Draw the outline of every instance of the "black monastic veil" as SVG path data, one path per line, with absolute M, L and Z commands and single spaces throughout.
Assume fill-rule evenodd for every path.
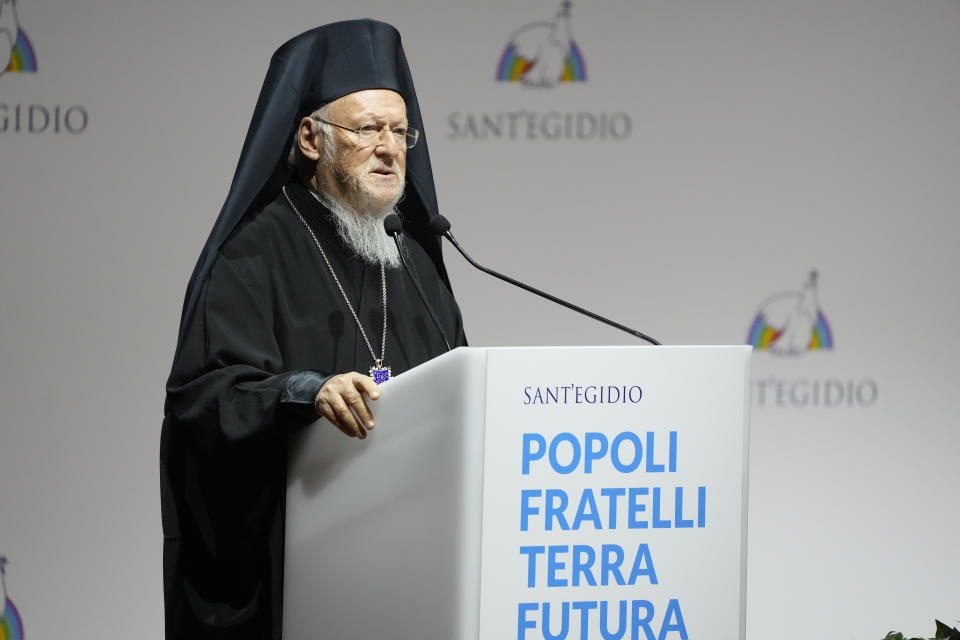
M 397 31 L 388 25 L 366 19 L 323 26 L 291 39 L 274 53 L 227 199 L 200 257 L 186 293 L 175 359 L 168 383 L 161 446 L 161 493 L 164 537 L 164 580 L 167 638 L 279 638 L 281 631 L 284 512 L 287 436 L 316 420 L 312 401 L 328 375 L 369 368 L 372 358 L 312 238 L 280 193 L 283 186 L 319 240 L 367 332 L 376 335 L 382 325 L 380 269 L 357 258 L 335 235 L 329 212 L 303 187 L 292 183 L 285 157 L 299 119 L 326 103 L 361 89 L 390 89 L 405 98 L 409 124 L 423 131 L 419 108 Z M 459 311 L 449 288 L 437 238 L 425 226 L 438 209 L 424 133 L 418 145 L 408 153 L 406 195 L 398 207 L 404 220 L 404 252 L 453 345 L 466 344 Z M 445 346 L 405 271 L 387 270 L 387 361 L 397 375 L 444 352 Z

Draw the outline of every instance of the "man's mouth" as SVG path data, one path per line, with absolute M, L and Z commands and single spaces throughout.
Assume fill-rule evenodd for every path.
M 369 172 L 376 175 L 387 176 L 391 176 L 395 175 L 395 171 L 389 168 L 385 167 L 381 167 L 373 169 Z

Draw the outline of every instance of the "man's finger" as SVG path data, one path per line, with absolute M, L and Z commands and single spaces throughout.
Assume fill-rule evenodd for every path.
M 343 434 L 351 438 L 355 438 L 357 437 L 356 433 L 352 431 L 348 428 L 340 424 L 335 417 L 329 421 Z
M 344 425 L 355 433 L 358 438 L 363 439 L 366 437 L 366 431 L 363 424 L 359 423 L 349 405 L 345 402 L 341 396 L 336 399 L 334 409 L 337 419 Z
M 330 407 L 335 419 L 335 423 L 346 433 L 362 439 L 366 437 L 366 432 L 363 426 L 358 423 L 353 413 L 342 397 L 335 394 L 330 402 Z
M 339 430 L 346 435 L 350 437 L 356 437 L 355 434 L 342 425 L 341 425 L 329 404 L 325 400 L 318 403 L 317 408 L 318 414 L 332 424 Z
M 370 429 L 374 427 L 374 419 L 367 405 L 363 394 L 356 390 L 352 390 L 343 394 L 343 398 L 361 421 L 365 428 Z
M 373 400 L 379 398 L 381 392 L 377 383 L 373 381 L 373 379 L 367 376 L 358 375 L 353 381 L 356 388 L 367 395 Z

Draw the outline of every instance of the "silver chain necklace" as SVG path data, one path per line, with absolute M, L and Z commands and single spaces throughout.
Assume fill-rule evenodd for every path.
M 317 237 L 293 202 L 284 186 L 282 190 L 284 197 L 294 212 L 303 224 L 319 250 L 332 278 L 340 292 L 374 361 L 374 365 L 369 368 L 369 376 L 378 384 L 389 380 L 391 376 L 391 368 L 384 365 L 387 329 L 387 293 L 384 263 L 380 263 L 383 318 L 383 327 L 381 345 L 381 354 L 378 358 L 357 314 L 346 293 Z M 318 202 L 322 202 L 317 198 Z

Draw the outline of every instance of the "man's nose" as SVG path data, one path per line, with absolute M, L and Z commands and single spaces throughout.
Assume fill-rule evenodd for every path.
M 378 156 L 394 158 L 405 149 L 395 135 L 390 131 L 382 132 L 380 140 L 375 150 Z

